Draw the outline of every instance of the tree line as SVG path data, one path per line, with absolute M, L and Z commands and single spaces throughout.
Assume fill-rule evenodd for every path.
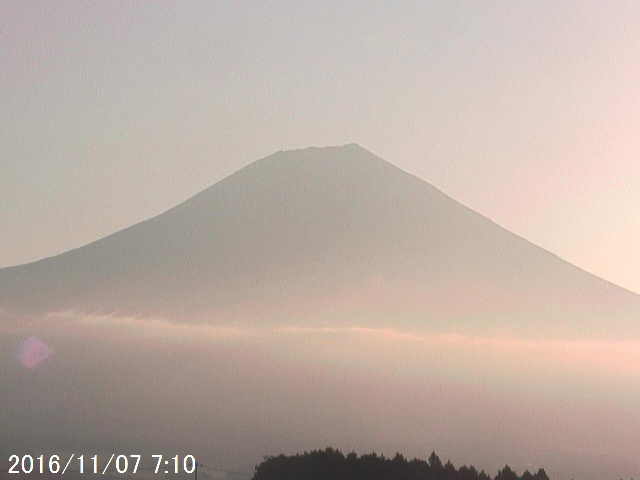
M 444 465 L 434 451 L 427 461 L 418 459 L 408 460 L 398 452 L 392 459 L 373 453 L 359 456 L 353 452 L 345 455 L 340 451 L 329 447 L 324 450 L 317 450 L 289 456 L 282 455 L 266 457 L 255 469 L 253 480 L 550 480 L 543 468 L 534 473 L 527 471 L 519 475 L 506 464 L 493 478 L 483 470 L 479 471 L 472 466 L 463 466 L 456 469 L 449 460 Z

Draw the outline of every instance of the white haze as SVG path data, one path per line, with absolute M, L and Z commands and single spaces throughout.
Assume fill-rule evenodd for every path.
M 0 380 L 0 423 L 3 427 L 0 451 L 67 451 L 106 452 L 126 448 L 126 453 L 193 453 L 203 462 L 251 472 L 264 454 L 299 451 L 331 445 L 346 450 L 425 457 L 433 450 L 458 464 L 471 463 L 494 474 L 506 461 L 519 471 L 543 465 L 552 478 L 576 477 L 590 479 L 629 477 L 640 471 L 636 445 L 640 444 L 640 418 L 636 412 L 640 393 L 640 342 L 554 341 L 407 332 L 363 327 L 317 328 L 286 327 L 251 328 L 179 325 L 159 319 L 54 313 L 30 323 L 6 324 L 0 334 L 0 362 L 4 367 Z M 32 334 L 47 343 L 56 353 L 32 371 L 25 369 L 13 356 L 20 343 Z

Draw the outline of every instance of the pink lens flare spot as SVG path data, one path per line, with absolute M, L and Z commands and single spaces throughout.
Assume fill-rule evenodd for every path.
M 48 358 L 54 353 L 44 342 L 33 336 L 31 336 L 21 344 L 17 354 L 17 358 L 21 363 L 24 366 L 29 369 L 33 369 Z

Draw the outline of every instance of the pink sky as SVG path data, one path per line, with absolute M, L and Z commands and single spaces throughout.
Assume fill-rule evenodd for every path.
M 99 4 L 7 1 L 0 5 L 0 148 L 0 267 L 24 263 L 77 247 L 166 210 L 250 162 L 278 150 L 355 142 L 430 183 L 496 222 L 589 271 L 640 293 L 640 226 L 638 210 L 640 203 L 640 93 L 637 80 L 640 75 L 640 7 L 634 2 L 543 2 L 535 4 L 415 5 L 399 10 L 387 5 L 329 3 L 321 7 L 283 2 L 268 7 L 251 3 L 196 4 L 108 2 Z

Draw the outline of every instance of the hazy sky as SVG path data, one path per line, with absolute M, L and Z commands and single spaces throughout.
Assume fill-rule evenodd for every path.
M 74 248 L 161 212 L 256 159 L 282 149 L 357 143 L 428 182 L 498 223 L 587 270 L 640 293 L 640 4 L 636 2 L 439 2 L 435 3 L 343 2 L 21 2 L 0 2 L 0 266 L 24 263 Z

